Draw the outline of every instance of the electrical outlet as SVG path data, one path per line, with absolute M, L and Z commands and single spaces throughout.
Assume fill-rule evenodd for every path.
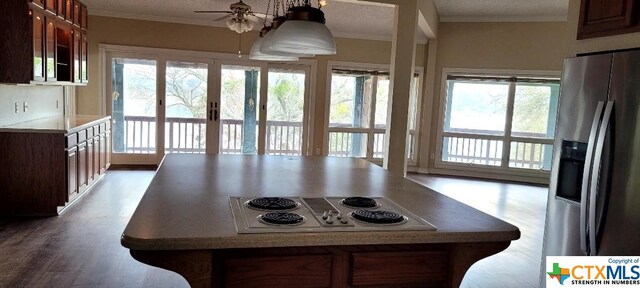
M 321 153 L 321 152 L 320 148 L 316 148 L 315 150 L 315 154 L 318 155 L 322 154 Z
M 28 112 L 29 108 L 29 106 L 28 102 L 24 101 L 26 102 L 23 102 L 23 112 L 26 112 L 24 113 Z
M 16 102 L 14 103 L 15 109 L 15 114 L 18 114 L 20 109 L 19 104 L 20 103 Z

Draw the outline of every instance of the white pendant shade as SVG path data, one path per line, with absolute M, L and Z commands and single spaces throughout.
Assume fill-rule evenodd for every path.
M 287 56 L 279 55 L 274 55 L 264 54 L 260 52 L 260 48 L 263 42 L 264 38 L 260 37 L 254 43 L 251 49 L 250 53 L 249 58 L 253 60 L 276 61 L 295 61 L 299 60 L 298 57 L 293 56 L 291 55 Z
M 332 55 L 336 54 L 336 50 L 335 41 L 330 31 L 324 24 L 310 21 L 296 20 L 287 20 L 274 31 L 270 31 L 265 37 L 272 35 L 269 43 L 263 42 L 263 49 L 268 44 L 270 44 L 269 48 L 274 51 L 290 53 L 303 53 L 321 55 Z M 261 49 L 261 52 L 265 53 L 265 50 Z
M 279 56 L 308 57 L 313 57 L 316 55 L 308 54 L 300 54 L 300 50 L 292 52 L 285 52 L 273 50 L 271 47 L 273 42 L 273 37 L 277 29 L 275 30 L 271 30 L 264 35 L 260 48 L 260 52 L 263 54 Z

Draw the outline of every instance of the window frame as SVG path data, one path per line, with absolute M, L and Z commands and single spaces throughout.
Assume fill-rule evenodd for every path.
M 434 166 L 434 172 L 438 173 L 465 176 L 477 176 L 491 178 L 505 178 L 488 175 L 493 174 L 509 179 L 515 179 L 508 176 L 534 177 L 531 182 L 546 183 L 550 175 L 550 171 L 515 167 L 510 167 L 509 162 L 512 142 L 523 142 L 535 144 L 546 144 L 553 145 L 554 139 L 517 137 L 511 135 L 516 82 L 509 82 L 509 88 L 504 135 L 491 135 L 471 134 L 455 132 L 445 132 L 444 127 L 446 115 L 445 111 L 447 103 L 447 81 L 448 76 L 506 77 L 553 78 L 560 80 L 561 72 L 548 70 L 511 70 L 489 69 L 443 68 L 440 84 L 439 112 L 436 134 L 436 140 Z M 502 153 L 500 166 L 494 166 L 470 163 L 457 163 L 442 160 L 444 137 L 457 137 L 503 141 Z M 555 117 L 557 123 L 557 113 Z
M 326 88 L 324 124 L 325 132 L 323 136 L 323 155 L 329 155 L 329 133 L 334 132 L 357 133 L 367 134 L 367 149 L 365 157 L 356 157 L 382 166 L 383 158 L 373 158 L 374 138 L 376 134 L 380 134 L 384 136 L 386 132 L 386 128 L 375 128 L 375 115 L 377 107 L 373 105 L 370 110 L 371 116 L 369 120 L 369 128 L 356 128 L 330 127 L 329 124 L 331 104 L 331 94 L 333 69 L 373 71 L 390 71 L 390 65 L 386 64 L 378 64 L 354 62 L 332 61 L 328 61 L 326 73 Z M 410 158 L 407 158 L 407 167 L 417 167 L 420 154 L 420 127 L 422 120 L 421 116 L 423 99 L 424 68 L 420 66 L 414 66 L 414 73 L 418 75 L 417 85 L 416 114 L 413 142 L 413 152 Z M 371 103 L 375 105 L 377 98 L 377 77 L 372 81 L 371 99 Z M 390 96 L 387 109 L 390 109 L 392 101 L 392 96 Z M 406 134 L 409 135 L 408 129 Z

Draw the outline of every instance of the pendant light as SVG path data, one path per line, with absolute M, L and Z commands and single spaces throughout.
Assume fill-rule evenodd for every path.
M 251 49 L 250 53 L 249 58 L 253 60 L 276 61 L 296 61 L 300 59 L 296 56 L 290 55 L 285 54 L 287 53 L 279 53 L 282 55 L 265 54 L 260 51 L 264 38 L 265 34 L 266 34 L 270 31 L 270 27 L 264 26 L 260 32 L 260 36 L 254 43 Z
M 249 58 L 254 60 L 277 61 L 295 61 L 299 60 L 299 57 L 313 57 L 314 55 L 281 52 L 279 51 L 274 51 L 264 44 L 267 40 L 269 44 L 273 35 L 274 30 L 278 28 L 287 18 L 278 15 L 278 9 L 281 3 L 283 12 L 285 7 L 283 2 L 276 0 L 273 6 L 273 19 L 270 26 L 266 26 L 267 19 L 265 17 L 265 23 L 260 32 L 260 37 L 256 40 L 252 46 Z M 270 2 L 267 7 L 267 15 L 270 7 Z
M 312 7 L 309 0 L 304 0 L 304 4 L 300 6 L 295 6 L 288 9 L 286 20 L 274 33 L 270 48 L 276 51 L 291 53 L 297 53 L 302 52 L 310 54 L 323 55 L 332 55 L 336 54 L 336 47 L 334 38 L 330 31 L 325 25 L 326 20 L 323 13 L 320 9 Z
M 273 38 L 275 33 L 282 24 L 286 21 L 286 17 L 279 17 L 275 16 L 273 20 L 270 28 L 265 35 L 262 41 L 260 48 L 260 52 L 264 54 L 284 56 L 284 55 L 288 55 L 298 57 L 313 57 L 316 55 L 308 54 L 300 54 L 301 50 L 291 52 L 287 52 L 277 51 L 271 48 L 273 42 Z

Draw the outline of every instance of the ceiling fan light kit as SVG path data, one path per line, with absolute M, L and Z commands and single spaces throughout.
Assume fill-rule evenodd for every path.
M 232 18 L 227 21 L 226 24 L 229 29 L 238 33 L 242 33 L 247 32 L 252 30 L 254 26 L 253 22 L 247 20 L 243 18 L 241 19 Z

